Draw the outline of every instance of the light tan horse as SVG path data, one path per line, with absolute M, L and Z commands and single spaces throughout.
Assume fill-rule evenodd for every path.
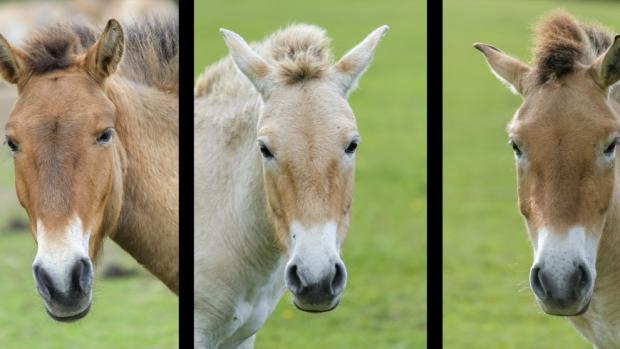
M 298 309 L 311 312 L 329 311 L 337 307 L 346 282 L 346 269 L 339 253 L 348 227 L 353 195 L 355 150 L 360 139 L 354 115 L 346 100 L 373 57 L 376 47 L 388 28 L 384 26 L 377 29 L 333 65 L 325 30 L 309 25 L 293 25 L 274 34 L 252 49 L 239 35 L 227 30 L 220 30 L 232 56 L 210 67 L 196 84 L 195 95 L 195 348 L 252 348 L 257 332 L 280 299 L 286 285 L 293 295 L 293 302 Z
M 508 130 L 517 165 L 519 208 L 525 219 L 534 250 L 534 261 L 530 277 L 531 286 L 542 309 L 548 314 L 567 316 L 580 332 L 598 348 L 620 348 L 620 165 L 617 161 L 616 145 L 620 136 L 620 94 L 614 86 L 620 79 L 620 36 L 614 37 L 601 27 L 583 25 L 564 12 L 556 12 L 545 18 L 537 28 L 537 41 L 533 65 L 529 66 L 489 45 L 479 44 L 475 45 L 485 56 L 493 72 L 523 98 L 523 102 L 509 126 Z
M 101 33 L 83 24 L 57 25 L 44 28 L 27 39 L 23 48 L 13 47 L 0 36 L 0 73 L 5 80 L 17 86 L 18 98 L 6 125 L 6 141 L 14 157 L 17 197 L 28 214 L 32 233 L 38 245 L 33 271 L 37 289 L 44 301 L 47 312 L 56 320 L 67 321 L 78 319 L 86 315 L 92 303 L 93 262 L 105 236 L 109 236 L 177 294 L 178 288 L 178 32 L 177 14 L 168 17 L 153 18 L 129 24 L 124 29 L 119 22 L 111 19 Z

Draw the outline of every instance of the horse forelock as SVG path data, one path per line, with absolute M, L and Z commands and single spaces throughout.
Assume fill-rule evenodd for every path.
M 57 23 L 35 32 L 34 34 L 27 38 L 23 49 L 28 57 L 27 64 L 28 69 L 35 74 L 43 74 L 52 71 L 65 69 L 74 63 L 74 57 L 85 52 L 88 47 L 96 42 L 96 31 L 91 27 L 84 23 Z
M 563 11 L 555 11 L 541 20 L 535 29 L 536 37 L 534 51 L 534 68 L 535 80 L 539 85 L 574 72 L 579 65 L 589 65 L 611 45 L 612 37 L 608 30 L 597 24 L 590 25 L 582 24 L 569 14 Z
M 139 20 L 123 23 L 123 27 L 125 38 L 125 50 L 120 71 L 124 77 L 147 85 L 175 89 L 178 82 L 178 54 L 179 50 L 178 33 L 178 15 L 152 15 Z M 26 39 L 23 49 L 28 58 L 26 62 L 28 70 L 38 75 L 53 71 L 66 69 L 77 62 L 77 56 L 85 53 L 91 46 L 95 44 L 101 31 L 84 22 L 56 23 L 36 31 Z
M 293 84 L 301 81 L 322 78 L 332 63 L 332 56 L 330 50 L 330 40 L 326 35 L 326 31 L 318 26 L 305 24 L 293 24 L 272 34 L 266 41 L 267 59 L 273 66 L 276 79 L 283 84 Z

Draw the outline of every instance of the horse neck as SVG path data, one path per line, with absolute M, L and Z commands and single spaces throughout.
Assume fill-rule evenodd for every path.
M 123 147 L 125 162 L 123 169 L 123 203 L 116 231 L 110 237 L 169 287 L 174 292 L 178 294 L 178 99 L 176 95 L 167 93 L 117 77 L 112 77 L 106 84 L 106 93 L 118 109 L 116 130 Z
M 268 203 L 264 187 L 263 167 L 263 161 L 257 146 L 256 137 L 257 139 L 256 127 L 262 108 L 262 100 L 258 96 L 255 102 L 250 102 L 254 106 L 252 113 L 255 118 L 252 127 L 245 131 L 247 136 L 243 138 L 242 151 L 238 154 L 247 165 L 245 175 L 241 174 L 239 180 L 230 183 L 234 186 L 238 186 L 239 190 L 233 190 L 233 209 L 238 212 L 244 212 L 247 218 L 244 223 L 244 228 L 240 229 L 240 233 L 245 235 L 242 239 L 246 241 L 243 253 L 257 270 L 270 271 L 277 268 L 282 252 L 275 237 L 274 224 L 273 219 L 268 213 L 267 207 Z
M 203 244 L 214 246 L 215 250 L 207 253 L 226 255 L 228 259 L 233 258 L 236 265 L 243 265 L 245 273 L 252 274 L 253 279 L 259 275 L 267 276 L 276 271 L 283 252 L 276 241 L 272 220 L 268 213 L 262 173 L 262 159 L 257 147 L 256 136 L 256 127 L 262 107 L 262 101 L 251 85 L 242 80 L 229 79 L 228 83 L 237 86 L 232 103 L 226 88 L 225 98 L 226 103 L 222 103 L 224 95 L 215 95 L 199 98 L 196 103 L 196 132 L 201 136 L 197 137 L 195 168 L 196 188 L 200 193 L 195 202 L 197 220 L 197 237 L 206 236 L 206 241 L 196 241 L 196 246 Z
M 620 273 L 617 272 L 620 270 L 620 163 L 617 163 L 615 169 L 616 172 L 615 177 L 614 191 L 612 199 L 612 203 L 607 221 L 603 230 L 597 254 L 597 260 L 596 267 L 597 273 L 593 298 L 598 298 L 601 302 L 606 303 L 611 299 L 617 299 L 620 295 L 620 290 L 617 286 L 620 282 Z M 617 310 L 613 309 L 614 312 L 620 311 L 620 307 Z M 620 321 L 620 316 L 617 320 Z

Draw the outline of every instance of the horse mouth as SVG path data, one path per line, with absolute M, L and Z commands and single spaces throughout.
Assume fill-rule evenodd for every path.
M 68 323 L 76 321 L 86 316 L 89 312 L 91 305 L 89 304 L 85 309 L 78 313 L 73 315 L 67 316 L 58 316 L 49 311 L 46 307 L 46 310 L 47 314 L 53 319 L 57 321 L 62 322 Z
M 552 309 L 547 309 L 547 307 L 541 305 L 542 310 L 547 314 L 549 315 L 563 317 L 574 317 L 583 315 L 589 308 L 589 306 L 591 302 L 591 298 L 589 298 L 584 304 L 584 305 L 574 312 L 570 313 L 568 312 L 564 312 L 560 310 Z
M 339 304 L 340 300 L 337 300 L 331 307 L 323 309 L 315 306 L 305 307 L 301 306 L 294 300 L 293 299 L 293 303 L 296 308 L 302 311 L 310 313 L 322 313 L 331 311 L 335 309 Z

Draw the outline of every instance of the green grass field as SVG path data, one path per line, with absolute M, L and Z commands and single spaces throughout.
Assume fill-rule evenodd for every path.
M 449 349 L 486 348 L 592 348 L 564 318 L 547 316 L 539 309 L 529 288 L 528 275 L 532 260 L 532 251 L 516 202 L 516 183 L 512 151 L 508 145 L 505 127 L 520 104 L 521 98 L 512 94 L 490 72 L 482 55 L 471 46 L 475 41 L 488 43 L 529 62 L 532 39 L 531 28 L 539 18 L 550 10 L 560 7 L 587 21 L 596 20 L 608 26 L 617 25 L 620 6 L 615 2 L 521 1 L 445 0 L 444 5 L 444 207 L 444 346 Z
M 67 324 L 55 322 L 46 314 L 41 300 L 35 289 L 31 268 L 36 252 L 36 245 L 28 231 L 14 231 L 6 226 L 10 219 L 26 219 L 25 212 L 17 202 L 14 186 L 12 159 L 3 145 L 0 152 L 0 254 L 0 348 L 43 348 L 47 349 L 88 348 L 166 349 L 178 347 L 178 299 L 161 283 L 141 268 L 128 255 L 113 248 L 111 240 L 107 242 L 108 249 L 116 264 L 142 270 L 136 277 L 114 279 L 96 278 L 93 293 L 94 301 L 89 315 L 78 322 Z
M 344 257 L 348 270 L 348 284 L 340 305 L 334 312 L 315 315 L 294 310 L 287 293 L 257 336 L 256 349 L 308 348 L 426 348 L 426 72 L 426 19 L 425 1 L 393 1 L 277 1 L 243 2 L 216 0 L 208 1 L 200 0 L 195 3 L 195 75 L 201 74 L 206 67 L 227 53 L 226 47 L 218 33 L 220 26 L 234 30 L 250 41 L 259 40 L 276 29 L 292 22 L 315 23 L 327 29 L 332 41 L 335 55 L 339 57 L 365 37 L 370 31 L 383 24 L 388 24 L 392 27 L 378 48 L 374 62 L 361 80 L 359 89 L 350 97 L 350 103 L 356 114 L 363 141 L 357 157 L 356 191 L 352 222 L 344 250 Z

